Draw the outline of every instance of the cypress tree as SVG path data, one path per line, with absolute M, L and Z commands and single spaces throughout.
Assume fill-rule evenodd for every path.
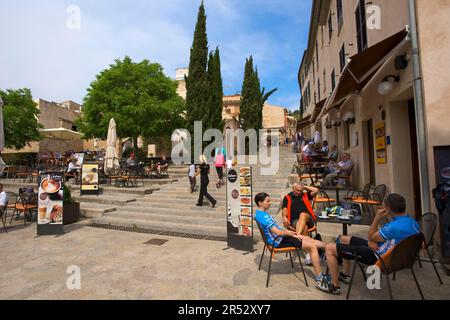
M 208 43 L 206 31 L 206 15 L 203 0 L 200 6 L 194 35 L 193 44 L 191 48 L 190 54 L 189 75 L 185 78 L 186 82 L 186 88 L 187 92 L 186 97 L 186 113 L 187 129 L 193 134 L 193 129 L 194 121 L 198 121 L 203 120 L 207 109 L 209 85 L 208 86 L 207 72 L 208 50 Z
M 207 122 L 208 124 L 208 128 L 215 128 L 221 130 L 223 129 L 222 115 L 223 105 L 223 89 L 221 73 L 220 56 L 219 50 L 217 47 L 215 51 L 210 53 L 208 65 L 208 78 L 210 86 L 209 96 L 209 100 L 208 106 L 209 106 Z
M 250 58 L 246 59 L 243 84 L 241 93 L 240 114 L 240 123 L 243 130 L 254 128 L 255 119 L 254 118 L 254 104 L 255 100 L 254 89 L 254 80 L 253 59 L 251 55 Z

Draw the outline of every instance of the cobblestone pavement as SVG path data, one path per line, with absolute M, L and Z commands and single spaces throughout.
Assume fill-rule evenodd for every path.
M 305 286 L 299 266 L 293 271 L 288 258 L 283 255 L 277 256 L 272 265 L 272 274 L 269 288 L 265 287 L 268 258 L 264 260 L 262 270 L 258 272 L 258 265 L 263 246 L 259 242 L 254 253 L 246 254 L 232 249 L 224 250 L 226 243 L 219 242 L 115 231 L 92 228 L 80 223 L 65 227 L 66 234 L 60 237 L 48 236 L 36 238 L 36 223 L 24 227 L 19 224 L 9 229 L 9 233 L 0 232 L 0 270 L 0 299 L 226 299 L 345 299 L 346 285 L 342 285 L 344 295 L 334 297 L 313 288 L 313 275 L 311 267 L 307 267 L 307 275 L 310 287 Z M 426 299 L 450 299 L 450 279 L 441 272 L 445 285 L 440 287 L 430 263 L 424 263 L 424 269 L 415 268 Z M 398 274 L 393 286 L 394 299 L 420 299 L 411 275 L 407 270 Z M 384 281 L 381 290 L 368 290 L 358 270 L 351 299 L 388 299 L 388 292 Z M 67 268 L 72 265 L 80 266 L 81 272 L 81 290 L 67 290 Z M 149 245 L 144 242 L 154 238 L 169 240 L 161 246 Z

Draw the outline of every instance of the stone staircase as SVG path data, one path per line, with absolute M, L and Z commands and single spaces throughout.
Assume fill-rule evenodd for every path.
M 215 185 L 217 174 L 213 166 L 211 168 L 209 192 L 218 202 L 214 209 L 205 198 L 204 207 L 197 207 L 198 192 L 191 194 L 187 173 L 187 166 L 174 166 L 169 169 L 170 177 L 179 180 L 170 184 L 159 185 L 157 190 L 152 190 L 151 194 L 146 194 L 136 197 L 134 201 L 128 201 L 127 196 L 118 197 L 113 204 L 121 202 L 121 205 L 116 206 L 116 210 L 105 211 L 103 216 L 92 218 L 93 226 L 106 227 L 112 227 L 127 230 L 135 230 L 189 236 L 203 238 L 226 239 L 226 187 L 217 189 Z M 289 189 L 288 178 L 292 171 L 296 155 L 286 148 L 280 151 L 279 169 L 277 174 L 273 176 L 261 176 L 259 165 L 253 167 L 253 194 L 260 192 L 266 192 L 271 195 L 272 203 L 271 214 L 277 215 L 281 198 Z

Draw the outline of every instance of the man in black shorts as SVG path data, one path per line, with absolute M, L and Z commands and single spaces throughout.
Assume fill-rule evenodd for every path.
M 295 232 L 300 235 L 308 236 L 309 234 L 308 230 L 314 227 L 316 218 L 312 207 L 311 202 L 317 194 L 319 190 L 317 188 L 305 186 L 302 184 L 295 183 L 291 192 L 283 198 L 282 210 L 283 224 L 286 228 Z
M 357 261 L 367 265 L 373 265 L 378 261 L 378 257 L 385 254 L 403 240 L 409 237 L 420 233 L 420 227 L 415 220 L 405 213 L 406 205 L 406 200 L 401 195 L 395 194 L 390 194 L 385 201 L 385 207 L 378 210 L 370 228 L 367 240 L 361 238 L 349 236 L 340 236 L 335 243 L 330 243 L 326 245 L 326 260 L 331 276 L 330 280 L 319 285 L 318 289 L 329 293 L 340 294 L 339 280 L 347 283 L 351 280 L 349 275 L 351 266 L 350 261 L 357 259 Z M 377 228 L 387 215 L 391 218 L 390 222 L 386 224 L 380 229 Z M 338 258 L 344 259 L 344 272 L 339 272 Z
M 255 202 L 258 207 L 255 214 L 255 219 L 262 230 L 266 239 L 267 244 L 275 248 L 280 248 L 293 247 L 306 250 L 311 253 L 312 263 L 316 279 L 316 285 L 322 282 L 324 275 L 320 270 L 320 260 L 318 250 L 320 248 L 324 248 L 325 244 L 320 241 L 314 240 L 309 237 L 297 234 L 293 231 L 287 230 L 279 226 L 278 225 L 273 217 L 267 212 L 269 209 L 271 204 L 269 195 L 266 193 L 260 193 L 255 196 Z

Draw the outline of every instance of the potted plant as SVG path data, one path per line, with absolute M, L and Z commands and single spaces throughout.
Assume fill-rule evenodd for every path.
M 78 221 L 80 217 L 80 203 L 74 201 L 71 195 L 71 193 L 70 188 L 66 185 L 64 185 L 63 189 L 64 194 L 63 207 L 63 224 L 65 225 L 74 223 Z

